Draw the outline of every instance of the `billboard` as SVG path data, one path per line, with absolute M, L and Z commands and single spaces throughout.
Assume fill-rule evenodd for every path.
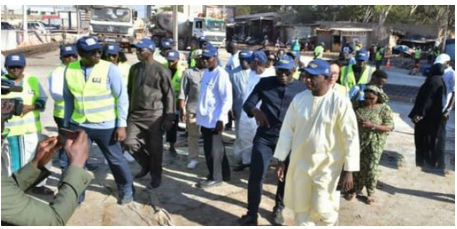
M 229 24 L 232 23 L 234 23 L 235 13 L 235 7 L 212 6 L 206 6 L 205 8 L 205 12 L 204 12 L 206 17 L 217 19 L 225 19 L 225 22 Z

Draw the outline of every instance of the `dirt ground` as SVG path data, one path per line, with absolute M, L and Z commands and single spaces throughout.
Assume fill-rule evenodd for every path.
M 86 200 L 75 212 L 68 224 L 72 226 L 125 225 L 178 225 L 182 226 L 193 225 L 236 225 L 240 216 L 246 213 L 248 169 L 242 172 L 232 172 L 231 181 L 221 186 L 206 190 L 195 187 L 196 183 L 204 179 L 207 174 L 204 156 L 201 148 L 200 163 L 195 170 L 187 170 L 187 150 L 183 142 L 178 148 L 179 157 L 173 158 L 164 150 L 164 168 L 162 184 L 158 189 L 148 189 L 149 176 L 135 181 L 136 195 L 133 203 L 123 206 L 116 205 L 117 192 L 115 183 L 107 165 L 103 163 L 104 159 L 96 146 L 92 148 L 89 163 L 98 167 L 93 171 L 95 178 L 87 190 Z M 407 116 L 413 104 L 392 101 L 388 102 L 395 114 L 395 130 L 390 134 L 380 164 L 381 180 L 384 185 L 383 189 L 376 192 L 377 202 L 373 205 L 366 205 L 362 199 L 349 203 L 341 197 L 339 225 L 365 225 L 440 225 L 455 226 L 455 166 L 448 164 L 451 173 L 447 178 L 429 171 L 421 171 L 415 167 L 414 158 L 413 126 Z M 276 189 L 276 178 L 274 172 L 274 166 L 270 168 L 264 187 L 264 193 L 260 208 L 259 225 L 271 225 L 270 220 Z M 40 81 L 47 91 L 46 75 L 55 67 L 58 60 L 58 51 L 28 59 L 28 71 L 40 76 Z M 52 116 L 52 100 L 50 97 L 46 110 L 42 115 L 43 133 L 53 137 L 57 132 Z M 455 119 L 453 111 L 446 130 L 448 131 L 446 162 L 455 155 Z M 61 174 L 57 160 L 54 160 L 53 172 L 47 184 L 55 190 Z M 234 166 L 232 151 L 234 132 L 229 130 L 224 137 L 231 166 Z M 293 225 L 293 212 L 285 209 L 285 225 Z M 133 175 L 140 170 L 139 165 L 135 162 L 130 164 Z M 132 54 L 127 57 L 134 63 L 136 59 Z M 224 64 L 228 57 L 221 51 Z M 37 196 L 49 202 L 49 197 Z M 56 63 L 50 63 L 53 58 Z M 164 148 L 168 149 L 166 143 Z

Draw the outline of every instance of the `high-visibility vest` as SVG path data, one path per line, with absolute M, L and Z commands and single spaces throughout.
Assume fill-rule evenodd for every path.
M 128 78 L 131 65 L 130 65 L 127 63 L 123 62 L 119 62 L 117 66 L 118 66 L 121 71 L 123 75 L 123 81 L 126 86 L 128 83 Z
M 54 100 L 54 111 L 53 113 L 54 117 L 62 118 L 63 120 L 64 116 L 64 110 L 65 104 L 63 99 L 59 100 Z M 50 75 L 49 78 L 54 77 L 61 77 L 63 78 L 66 66 L 62 64 L 55 69 L 53 71 Z M 61 93 L 63 94 L 63 90 Z M 62 80 L 63 83 L 63 79 Z
M 376 52 L 375 60 L 378 61 L 382 60 L 383 56 L 383 49 L 381 49 Z
M 22 117 L 20 116 L 14 116 L 5 123 L 5 127 L 9 129 L 8 137 L 14 136 L 18 136 L 31 133 L 35 133 L 42 130 L 42 125 L 40 119 L 40 114 L 39 110 L 33 110 Z M 37 76 L 25 75 L 21 83 L 23 88 L 23 92 L 11 92 L 5 95 L 2 95 L 2 99 L 21 98 L 24 105 L 34 105 L 36 101 L 40 96 L 40 85 Z M 2 76 L 3 79 L 9 79 L 5 76 Z
M 190 55 L 189 53 L 190 64 L 189 68 L 195 67 L 196 63 L 195 59 L 191 57 L 194 55 L 195 50 L 194 50 L 192 51 L 191 51 Z
M 421 54 L 422 50 L 418 49 L 416 49 L 415 52 L 415 59 L 420 59 L 421 58 Z
M 324 47 L 320 45 L 318 46 L 314 49 L 314 54 L 315 58 L 321 58 L 323 57 Z
M 167 68 L 168 68 L 168 62 L 165 57 L 160 54 L 160 51 L 157 50 L 154 54 L 153 56 L 155 61 L 159 63 L 163 66 Z
M 366 66 L 365 70 L 363 72 L 361 77 L 360 77 L 358 82 L 354 82 L 356 81 L 354 73 L 352 67 L 352 65 L 348 65 L 343 67 L 341 72 L 340 75 L 340 83 L 347 88 L 348 92 L 354 85 L 359 84 L 367 84 L 369 80 L 371 77 L 373 70 L 373 68 L 369 66 Z
M 180 93 L 181 81 L 183 73 L 185 69 L 186 68 L 180 67 L 182 66 L 178 64 L 178 68 L 174 75 L 173 75 L 171 80 L 174 93 L 176 101 L 177 101 Z
M 108 82 L 108 73 L 111 63 L 100 59 L 100 62 L 94 66 L 89 77 L 86 81 L 81 68 L 80 61 L 76 61 L 69 64 L 66 71 L 65 77 L 68 89 L 70 90 L 74 97 L 74 110 L 72 116 L 71 115 L 72 120 L 78 123 L 83 123 L 87 121 L 94 123 L 99 123 L 114 120 L 117 113 L 115 105 L 115 99 L 112 94 L 111 88 L 107 86 Z

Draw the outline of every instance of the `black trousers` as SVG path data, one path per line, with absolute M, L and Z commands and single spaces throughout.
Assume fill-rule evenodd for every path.
M 436 145 L 432 155 L 432 163 L 436 163 L 436 167 L 439 169 L 445 169 L 445 155 L 446 135 L 446 128 L 447 120 L 441 120 L 439 124 L 437 135 Z
M 170 130 L 166 132 L 166 141 L 170 143 L 176 143 L 177 141 L 177 133 L 179 120 L 179 116 L 176 114 L 175 116 L 174 123 Z
M 416 156 L 416 166 L 423 166 L 427 163 L 435 168 L 437 160 L 437 156 L 435 156 L 435 152 L 437 147 L 437 140 L 438 134 L 441 124 L 441 116 L 425 118 L 415 124 L 415 129 L 414 136 L 415 140 Z
M 222 140 L 222 133 L 217 132 L 213 129 L 209 129 L 202 126 L 201 131 L 203 136 L 204 144 L 204 152 L 207 166 L 209 173 L 209 180 L 221 181 L 225 178 L 230 178 L 230 168 L 227 156 L 226 155 L 225 147 Z
M 125 148 L 127 148 L 142 168 L 149 171 L 152 180 L 161 181 L 163 153 L 163 133 L 162 126 L 163 120 L 161 117 L 147 121 L 136 121 L 128 120 L 127 137 L 124 143 Z

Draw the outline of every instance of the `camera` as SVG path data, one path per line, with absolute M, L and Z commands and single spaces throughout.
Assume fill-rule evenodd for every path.
M 10 119 L 13 115 L 20 116 L 22 113 L 23 106 L 23 102 L 22 99 L 18 98 L 13 98 L 11 99 L 3 99 L 1 100 L 2 110 L 2 116 L 4 120 L 6 120 Z M 18 86 L 14 85 L 14 82 L 6 79 L 1 79 L 1 94 L 3 95 L 8 94 L 11 92 L 22 92 L 22 86 Z

